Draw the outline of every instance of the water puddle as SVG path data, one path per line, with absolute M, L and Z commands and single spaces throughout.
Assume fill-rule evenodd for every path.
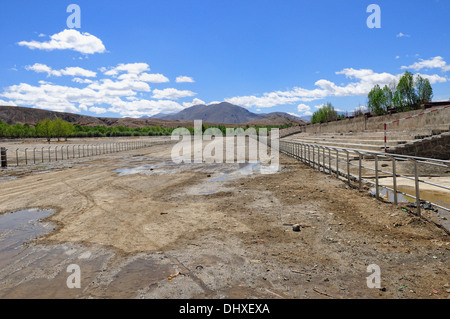
M 381 196 L 388 201 L 392 203 L 394 203 L 394 193 L 392 190 L 385 188 L 387 187 L 380 186 L 379 189 L 379 195 Z M 398 203 L 413 203 L 414 199 L 410 197 L 404 195 L 400 193 L 397 193 L 397 199 Z M 376 191 L 375 187 L 369 191 L 371 195 L 375 196 L 376 195 Z
M 30 209 L 26 209 L 5 214 L 0 217 L 0 260 L 3 259 L 5 252 L 14 250 L 20 248 L 22 245 L 39 236 L 47 233 L 54 229 L 55 226 L 51 223 L 46 222 L 46 223 L 41 222 L 41 220 L 49 216 L 55 212 L 51 210 Z
M 151 164 L 128 168 L 122 168 L 112 171 L 119 174 L 119 176 L 124 176 L 140 174 L 143 175 L 149 175 L 170 174 L 174 174 L 178 172 L 179 164 L 166 162 L 168 163 L 159 163 Z
M 0 177 L 0 182 L 14 180 L 18 178 L 17 176 L 3 176 L 5 177 Z
M 450 230 L 450 197 L 448 193 L 439 191 L 422 189 L 420 190 L 421 204 L 420 204 L 422 211 L 429 212 L 432 220 Z M 397 197 L 398 203 L 408 203 L 407 207 L 414 211 L 417 207 L 415 198 L 406 195 L 416 196 L 414 187 L 401 185 L 397 187 L 398 191 L 402 193 L 397 193 Z M 379 186 L 379 192 L 380 196 L 392 203 L 394 203 L 394 192 L 384 186 Z M 375 188 L 371 188 L 370 194 L 375 196 Z M 448 209 L 443 209 L 432 204 L 431 203 L 447 208 Z

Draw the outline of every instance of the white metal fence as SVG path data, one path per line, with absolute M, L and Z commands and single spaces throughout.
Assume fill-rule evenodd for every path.
M 398 204 L 398 198 L 399 194 L 414 199 L 418 215 L 421 215 L 421 208 L 425 203 L 445 210 L 450 212 L 450 206 L 424 200 L 421 196 L 421 185 L 428 184 L 441 191 L 448 192 L 450 187 L 431 182 L 426 180 L 420 176 L 419 172 L 422 171 L 441 169 L 444 173 L 450 169 L 450 160 L 443 160 L 385 153 L 337 147 L 323 146 L 299 142 L 287 141 L 280 141 L 280 151 L 318 170 L 328 174 L 333 174 L 339 177 L 345 178 L 349 184 L 353 182 L 358 184 L 359 189 L 362 189 L 363 183 L 367 183 L 375 187 L 374 193 L 377 199 L 380 199 L 380 178 L 392 178 L 392 187 L 384 185 L 382 187 L 392 192 L 394 204 Z M 398 178 L 414 181 L 414 194 L 409 194 L 398 190 Z M 409 174 L 399 174 L 396 167 L 402 162 L 409 162 L 412 172 Z M 385 164 L 380 166 L 381 161 L 390 163 L 390 165 Z M 388 171 L 382 166 L 389 166 L 392 168 Z M 447 196 L 450 200 L 450 191 Z

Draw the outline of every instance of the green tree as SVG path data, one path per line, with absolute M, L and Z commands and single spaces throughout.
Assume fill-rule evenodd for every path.
M 394 98 L 395 102 L 397 103 L 396 108 L 400 111 L 406 111 L 418 108 L 417 107 L 418 98 L 415 90 L 414 77 L 412 73 L 406 71 L 404 75 L 401 77 L 397 86 L 396 96 Z
M 428 79 L 425 79 L 419 75 L 418 75 L 415 82 L 417 98 L 418 104 L 422 104 L 426 103 L 431 102 L 433 94 L 433 91 L 430 83 Z
M 368 96 L 368 109 L 378 115 L 381 115 L 386 113 L 386 100 L 385 91 L 377 84 L 370 92 Z
M 53 122 L 49 119 L 47 118 L 42 121 L 38 122 L 36 125 L 36 129 L 37 135 L 41 137 L 45 137 L 50 144 L 51 138 L 55 135 Z
M 331 103 L 328 102 L 328 103 L 321 108 L 317 111 L 313 113 L 311 120 L 311 123 L 323 123 L 337 120 L 338 116 L 338 115 Z
M 59 142 L 61 138 L 64 137 L 65 126 L 64 122 L 66 122 L 60 118 L 56 118 L 51 122 L 53 123 L 54 135 L 58 140 Z

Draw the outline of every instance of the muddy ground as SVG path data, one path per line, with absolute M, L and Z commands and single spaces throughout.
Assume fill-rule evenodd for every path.
M 280 155 L 281 170 L 273 174 L 261 174 L 256 166 L 233 164 L 174 164 L 170 158 L 171 142 L 161 141 L 148 148 L 76 160 L 70 160 L 50 166 L 4 171 L 0 175 L 0 218 L 14 211 L 36 208 L 55 211 L 39 223 L 28 223 L 28 227 L 42 227 L 41 235 L 35 239 L 27 232 L 28 239 L 14 230 L 0 234 L 0 298 L 450 298 L 449 273 L 450 237 L 443 230 L 391 204 L 377 201 L 366 192 L 360 192 L 334 177 L 318 172 L 284 155 Z M 67 266 L 78 264 L 81 271 L 81 288 L 68 289 L 66 282 L 68 277 Z M 377 264 L 381 271 L 381 289 L 368 288 L 366 279 L 369 275 L 367 266 Z M 292 224 L 300 224 L 300 232 L 293 231 Z

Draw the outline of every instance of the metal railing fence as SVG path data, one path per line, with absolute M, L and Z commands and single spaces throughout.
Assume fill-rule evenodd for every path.
M 349 184 L 355 181 L 361 191 L 364 182 L 375 187 L 375 197 L 380 200 L 380 186 L 392 192 L 394 204 L 398 205 L 398 195 L 400 194 L 415 200 L 418 215 L 421 215 L 421 204 L 425 202 L 450 212 L 450 206 L 446 207 L 433 202 L 424 200 L 421 196 L 420 190 L 422 184 L 427 184 L 436 188 L 441 191 L 450 191 L 450 187 L 425 180 L 419 175 L 419 165 L 437 168 L 438 167 L 448 169 L 450 168 L 450 161 L 394 154 L 337 147 L 326 146 L 290 141 L 284 141 L 280 140 L 279 145 L 281 152 L 298 160 L 322 172 L 346 179 Z M 399 191 L 398 186 L 398 178 L 414 181 L 414 195 Z M 409 162 L 412 167 L 413 174 L 399 174 L 397 167 L 400 162 Z M 380 185 L 380 178 L 392 178 L 392 187 L 384 185 Z M 380 161 L 389 162 L 390 165 L 385 164 L 380 166 Z M 387 171 L 384 167 L 391 166 L 391 170 Z M 421 169 L 425 171 L 428 169 Z

